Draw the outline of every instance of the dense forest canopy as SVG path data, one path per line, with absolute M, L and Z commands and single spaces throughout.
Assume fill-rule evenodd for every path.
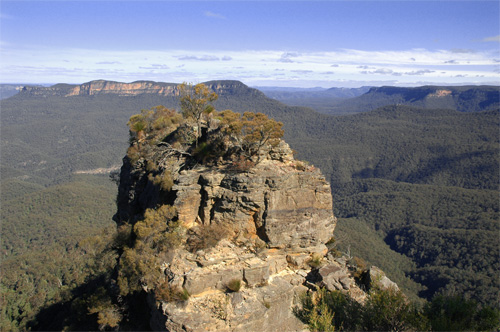
M 337 234 L 340 248 L 381 267 L 413 297 L 418 295 L 430 299 L 436 294 L 461 294 L 483 305 L 497 305 L 500 287 L 497 276 L 499 244 L 498 240 L 499 222 L 498 184 L 499 136 L 498 89 L 478 87 L 451 94 L 454 103 L 475 112 L 460 112 L 453 108 L 433 108 L 438 104 L 387 105 L 396 103 L 394 97 L 401 98 L 401 91 L 393 94 L 379 91 L 376 101 L 365 99 L 365 105 L 383 107 L 356 115 L 332 116 L 318 113 L 307 107 L 291 107 L 265 97 L 263 93 L 234 81 L 206 82 L 207 86 L 224 86 L 213 105 L 217 111 L 229 109 L 241 114 L 248 111 L 260 112 L 283 123 L 284 138 L 297 153 L 297 157 L 318 166 L 331 182 L 334 201 L 334 213 L 339 219 Z M 1 101 L 2 247 L 2 329 L 24 329 L 42 307 L 59 302 L 67 306 L 73 304 L 71 292 L 81 294 L 85 280 L 91 280 L 91 275 L 102 275 L 106 280 L 105 266 L 95 266 L 93 262 L 100 249 L 90 254 L 81 241 L 94 238 L 103 250 L 112 235 L 98 236 L 106 227 L 114 225 L 111 219 L 117 186 L 106 175 L 76 174 L 101 168 L 109 169 L 118 167 L 127 149 L 128 132 L 125 125 L 131 116 L 142 109 L 148 110 L 159 105 L 179 110 L 179 97 L 148 94 L 127 97 L 110 94 L 87 96 L 34 96 L 21 93 Z M 359 109 L 359 100 L 343 100 L 342 110 Z M 108 250 L 105 262 L 112 261 L 112 252 Z M 385 259 L 389 253 L 393 259 Z

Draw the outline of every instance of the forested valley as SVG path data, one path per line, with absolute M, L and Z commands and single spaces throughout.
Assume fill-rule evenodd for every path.
M 339 219 L 335 235 L 338 250 L 360 258 L 383 269 L 413 299 L 430 299 L 437 294 L 462 295 L 483 305 L 498 306 L 500 264 L 498 259 L 499 245 L 499 127 L 498 88 L 487 88 L 487 92 L 473 94 L 464 104 L 474 105 L 474 96 L 479 95 L 476 104 L 488 105 L 487 111 L 474 106 L 474 112 L 457 111 L 454 107 L 434 108 L 426 104 L 416 106 L 400 105 L 389 98 L 385 107 L 377 96 L 377 109 L 350 115 L 335 116 L 317 113 L 312 108 L 287 106 L 239 83 L 226 81 L 227 88 L 218 92 L 220 98 L 213 104 L 217 110 L 250 111 L 261 112 L 284 123 L 285 139 L 297 153 L 297 157 L 319 167 L 331 182 L 335 214 Z M 96 288 L 111 275 L 114 260 L 113 241 L 119 240 L 112 217 L 115 212 L 116 185 L 109 171 L 116 173 L 126 152 L 128 136 L 127 122 L 131 115 L 158 105 L 179 109 L 176 97 L 145 94 L 134 96 L 103 95 L 83 96 L 31 96 L 21 93 L 1 101 L 1 191 L 2 213 L 1 272 L 1 330 L 23 330 L 37 327 L 37 321 L 54 313 L 50 308 L 59 308 L 63 325 L 53 329 L 91 327 L 86 316 L 72 316 L 82 308 L 97 308 L 100 299 L 81 297 L 90 284 Z M 485 94 L 494 100 L 489 104 L 484 102 Z M 103 168 L 102 174 L 95 174 L 97 168 Z

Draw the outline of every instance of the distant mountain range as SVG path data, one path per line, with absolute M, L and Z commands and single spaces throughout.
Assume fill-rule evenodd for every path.
M 500 86 L 441 86 L 399 87 L 385 86 L 383 87 L 340 88 L 325 89 L 321 88 L 294 88 L 272 87 L 259 87 L 258 90 L 262 91 L 267 97 L 289 105 L 310 107 L 321 113 L 330 114 L 344 114 L 366 112 L 387 105 L 406 105 L 427 108 L 436 108 L 451 109 L 463 112 L 475 112 L 495 109 L 500 106 Z M 14 84 L 0 84 L 0 98 L 7 98 L 20 92 L 25 96 L 62 96 L 112 94 L 123 96 L 134 96 L 142 94 L 156 94 L 162 96 L 178 96 L 177 83 L 168 83 L 148 81 L 138 81 L 130 83 L 125 83 L 101 80 L 96 80 L 79 85 L 65 84 L 58 84 L 47 87 L 39 85 L 31 86 L 26 86 Z M 206 83 L 220 85 L 212 89 L 224 93 L 236 93 L 228 90 L 237 81 L 214 81 Z
M 268 97 L 290 105 L 310 107 L 321 113 L 330 114 L 346 114 L 370 111 L 379 107 L 391 104 L 407 105 L 425 108 L 440 108 L 457 110 L 463 112 L 475 112 L 498 108 L 500 104 L 499 97 L 500 87 L 496 86 L 433 86 L 411 87 L 399 87 L 386 86 L 382 87 L 363 87 L 355 89 L 339 88 L 321 90 L 292 90 L 275 88 L 271 89 L 260 88 Z
M 297 100 L 305 98 L 349 98 L 356 97 L 367 92 L 371 87 L 349 88 L 331 88 L 327 89 L 323 88 L 293 88 L 271 87 L 254 87 L 257 89 L 265 93 L 267 97 L 282 101 L 289 100 Z

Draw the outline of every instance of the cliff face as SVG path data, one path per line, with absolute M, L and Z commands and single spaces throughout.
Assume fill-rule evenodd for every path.
M 116 220 L 119 226 L 132 225 L 136 236 L 135 251 L 144 253 L 144 246 L 152 243 L 149 253 L 157 258 L 143 256 L 132 264 L 126 261 L 135 256 L 126 247 L 119 266 L 138 266 L 147 262 L 149 269 L 160 270 L 161 274 L 154 278 L 140 278 L 143 291 L 147 291 L 151 313 L 150 325 L 153 330 L 182 331 L 288 331 L 305 330 L 305 325 L 294 315 L 294 308 L 300 305 L 300 294 L 311 288 L 323 287 L 348 293 L 362 303 L 366 295 L 356 284 L 345 258 L 336 258 L 324 244 L 333 237 L 336 220 L 332 212 L 332 199 L 329 185 L 319 170 L 295 159 L 289 146 L 282 140 L 262 148 L 257 155 L 244 160 L 229 153 L 234 147 L 228 137 L 220 134 L 222 120 L 214 125 L 207 122 L 199 145 L 181 143 L 175 138 L 189 136 L 190 129 L 180 124 L 157 144 L 148 143 L 145 133 L 138 134 L 124 162 L 121 171 Z M 210 162 L 193 161 L 193 155 L 211 144 L 219 146 L 224 152 Z M 164 240 L 147 240 L 167 232 L 181 243 L 165 249 Z M 174 221 L 163 220 L 160 212 L 166 206 L 176 210 Z M 156 221 L 157 228 L 151 232 L 147 229 Z M 166 223 L 175 224 L 175 229 L 164 228 Z M 132 155 L 130 151 L 143 151 L 140 156 Z M 170 295 L 181 290 L 184 296 Z M 202 138 L 211 135 L 218 138 L 213 140 Z
M 132 96 L 147 93 L 163 95 L 178 95 L 177 85 L 175 84 L 158 83 L 149 81 L 140 81 L 129 83 L 112 82 L 110 81 L 99 80 L 86 83 L 75 87 L 68 92 L 66 96 L 81 95 L 111 94 L 115 94 L 123 96 Z
M 20 93 L 25 96 L 39 97 L 48 96 L 60 96 L 64 97 L 79 96 L 87 96 L 105 94 L 109 94 L 121 96 L 134 96 L 144 94 L 154 94 L 162 96 L 179 96 L 178 84 L 174 83 L 170 83 L 147 81 L 138 81 L 130 83 L 126 83 L 103 80 L 95 80 L 78 85 L 62 84 L 57 84 L 49 87 L 35 86 L 27 86 L 20 88 Z M 221 81 L 215 81 L 207 82 L 206 85 L 220 95 L 240 93 L 249 89 L 239 81 L 223 80 Z
M 221 223 L 231 223 L 235 228 L 249 236 L 256 236 L 274 248 L 318 246 L 328 241 L 332 236 L 335 225 L 335 219 L 332 213 L 332 201 L 330 187 L 318 169 L 310 167 L 302 171 L 297 170 L 297 164 L 288 145 L 282 142 L 279 147 L 279 151 L 273 151 L 276 159 L 264 160 L 247 172 L 228 172 L 226 168 L 199 167 L 176 174 L 170 200 L 178 212 L 178 218 L 185 227 L 190 228 L 196 225 L 206 225 Z M 143 178 L 146 174 L 143 169 L 125 169 L 121 170 L 135 179 L 123 179 L 124 183 L 129 184 L 121 196 L 119 210 L 120 218 L 124 220 L 141 211 L 158 203 L 158 199 L 153 192 L 149 192 L 153 187 Z

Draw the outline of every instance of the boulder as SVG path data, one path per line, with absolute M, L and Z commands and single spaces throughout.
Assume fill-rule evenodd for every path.
M 340 266 L 336 264 L 329 264 L 322 267 L 317 271 L 321 279 L 320 285 L 324 287 L 329 291 L 340 290 L 348 290 L 351 286 L 353 284 L 353 280 L 350 278 L 345 269 Z

